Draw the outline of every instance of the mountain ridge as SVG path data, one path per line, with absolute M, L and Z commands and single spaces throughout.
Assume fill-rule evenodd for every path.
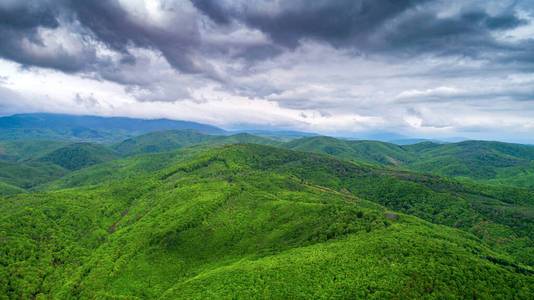
M 357 195 L 367 189 L 378 192 L 378 187 L 393 187 L 395 182 L 407 187 L 416 184 L 422 189 L 412 188 L 399 195 L 399 203 L 421 202 L 419 195 L 430 193 L 436 197 L 435 203 L 441 203 L 440 191 L 455 186 L 423 175 L 389 170 L 383 167 L 345 161 L 327 156 L 254 144 L 236 144 L 199 153 L 196 157 L 142 177 L 40 194 L 20 194 L 2 198 L 0 202 L 1 252 L 9 254 L 1 256 L 2 295 L 42 296 L 47 295 L 59 299 L 95 297 L 106 298 L 153 298 L 174 299 L 232 297 L 303 298 L 435 297 L 528 298 L 534 289 L 534 280 L 529 273 L 532 269 L 471 233 L 425 221 L 415 216 L 392 210 L 392 205 Z M 385 185 L 376 179 L 386 177 L 393 181 Z M 474 219 L 468 214 L 454 222 Z M 370 185 L 357 187 L 352 184 L 364 182 Z

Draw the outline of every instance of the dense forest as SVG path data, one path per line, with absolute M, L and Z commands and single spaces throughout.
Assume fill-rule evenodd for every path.
M 85 141 L 32 140 L 0 141 L 0 299 L 55 299 L 298 298 L 508 298 L 529 299 L 534 292 L 534 194 L 529 178 L 534 156 L 534 146 L 477 141 L 399 145 L 375 141 L 352 141 L 326 137 L 282 138 L 273 139 L 246 133 L 221 135 L 188 129 L 148 132 L 122 141 L 96 144 Z

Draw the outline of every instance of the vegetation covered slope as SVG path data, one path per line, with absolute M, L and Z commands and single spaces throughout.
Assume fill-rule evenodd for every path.
M 128 157 L 99 164 L 78 170 L 62 177 L 34 188 L 33 191 L 48 191 L 81 186 L 90 185 L 117 180 L 121 180 L 141 176 L 170 166 L 184 161 L 205 150 L 220 147 L 221 144 L 232 144 L 252 141 L 266 143 L 277 143 L 274 141 L 244 133 L 227 136 L 209 136 L 217 138 L 211 141 L 193 145 L 168 152 L 164 152 L 141 154 Z M 204 134 L 196 132 L 191 132 L 195 134 L 205 135 Z M 155 134 L 159 136 L 159 132 Z M 176 147 L 180 147 L 175 144 Z
M 468 141 L 457 143 L 442 144 L 427 142 L 402 146 L 375 141 L 352 141 L 337 139 L 329 137 L 311 137 L 292 141 L 283 145 L 284 148 L 327 154 L 342 158 L 384 165 L 393 165 L 412 170 L 474 181 L 483 183 L 534 188 L 534 146 L 496 142 L 476 141 Z
M 53 151 L 65 146 L 69 144 L 69 142 L 60 141 L 54 140 L 31 140 L 29 141 L 0 141 L 0 160 L 16 162 L 17 161 L 26 161 L 41 157 Z
M 120 155 L 106 147 L 98 144 L 84 143 L 73 143 L 49 153 L 38 159 L 42 162 L 50 162 L 72 171 L 96 164 L 116 159 L 120 157 Z
M 116 145 L 116 149 L 127 155 L 156 151 L 161 153 L 144 155 L 123 159 L 115 152 L 100 144 L 78 143 L 72 143 L 57 141 L 0 141 L 0 147 L 5 146 L 4 156 L 0 156 L 10 160 L 5 162 L 0 159 L 0 181 L 6 185 L 1 194 L 20 193 L 21 189 L 7 188 L 8 186 L 42 191 L 47 190 L 94 184 L 112 180 L 137 176 L 159 170 L 182 161 L 203 150 L 213 148 L 223 144 L 231 144 L 245 142 L 251 142 L 267 144 L 275 144 L 279 142 L 245 133 L 226 136 L 210 135 L 190 130 L 173 130 L 152 133 L 133 139 L 129 139 Z M 179 148 L 186 146 L 190 149 L 173 153 L 161 152 Z
M 23 189 L 28 189 L 52 180 L 57 179 L 69 173 L 69 170 L 50 162 L 23 162 L 19 163 L 0 161 L 0 182 Z M 9 189 L 13 192 L 18 190 Z
M 418 159 L 409 165 L 410 169 L 421 171 L 430 172 L 447 176 L 470 179 L 483 182 L 506 184 L 529 187 L 534 187 L 534 146 L 496 142 L 476 141 L 467 141 L 459 143 L 437 145 L 433 144 L 428 144 L 425 148 L 420 145 L 414 145 L 404 146 L 404 148 L 417 154 Z
M 19 187 L 2 182 L 0 182 L 0 197 L 13 194 L 22 193 L 26 192 L 27 191 Z
M 514 224 L 506 224 L 506 209 L 523 207 L 521 211 L 531 208 L 533 198 L 527 190 L 514 190 L 495 195 L 500 190 L 478 191 L 476 184 L 470 187 L 438 178 L 343 161 L 322 156 L 257 145 L 244 144 L 209 151 L 192 160 L 141 178 L 43 194 L 22 194 L 0 198 L 0 269 L 2 282 L 0 295 L 10 298 L 50 297 L 57 299 L 92 298 L 140 299 L 213 298 L 430 298 L 528 298 L 534 291 L 534 279 L 531 268 L 518 263 L 515 258 L 487 246 L 492 237 L 481 235 L 481 239 L 463 231 L 429 223 L 418 218 L 389 210 L 378 202 L 424 217 L 432 221 L 442 220 L 452 226 L 469 228 L 474 223 L 484 222 L 489 226 L 498 225 L 500 229 L 515 230 Z M 499 216 L 494 217 L 491 205 L 498 204 L 504 207 Z M 524 230 L 529 230 L 530 219 L 524 218 Z M 358 194 L 368 197 L 371 201 L 363 200 Z
M 413 155 L 397 145 L 383 142 L 375 141 L 345 140 L 338 139 L 331 137 L 319 136 L 321 137 L 313 137 L 298 139 L 284 144 L 283 147 L 289 149 L 327 154 L 342 158 L 386 165 L 401 165 L 414 159 Z
M 84 168 L 73 172 L 54 180 L 40 185 L 34 188 L 33 191 L 51 191 L 68 188 L 91 185 L 107 182 L 136 178 L 168 167 L 183 162 L 208 149 L 218 148 L 218 144 L 208 143 L 174 150 L 170 152 L 141 154 L 107 162 Z
M 210 142 L 220 144 L 230 144 L 247 142 L 272 145 L 278 144 L 276 141 L 244 133 L 227 136 L 225 135 L 216 135 L 208 134 L 193 130 L 168 130 L 164 131 L 158 131 L 127 139 L 111 147 L 116 151 L 126 156 L 139 154 L 159 152 L 166 152 L 204 142 Z

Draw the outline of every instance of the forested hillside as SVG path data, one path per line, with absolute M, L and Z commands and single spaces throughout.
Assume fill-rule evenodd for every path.
M 166 152 L 193 145 L 206 142 L 210 142 L 221 145 L 226 144 L 242 143 L 246 142 L 271 145 L 276 145 L 281 143 L 269 139 L 260 137 L 245 133 L 230 135 L 215 135 L 203 133 L 195 130 L 170 130 L 166 131 L 158 131 L 127 139 L 119 143 L 112 145 L 112 149 L 122 154 L 127 156 L 139 154 L 159 152 Z
M 47 154 L 40 158 L 39 161 L 53 163 L 71 171 L 76 170 L 96 164 L 108 161 L 114 160 L 120 157 L 117 153 L 102 145 L 86 143 L 74 143 L 58 149 Z
M 534 189 L 512 187 L 522 182 L 492 182 L 505 170 L 516 177 L 522 175 L 513 168 L 528 168 L 534 153 L 531 146 L 476 141 L 453 144 L 422 143 L 402 146 L 374 141 L 353 141 L 324 137 L 309 137 L 284 143 L 249 134 L 217 135 L 190 130 L 168 130 L 152 132 L 111 145 L 38 140 L 1 142 L 0 175 L 0 294 L 10 298 L 116 298 L 120 299 L 233 298 L 413 298 L 528 298 L 534 287 Z M 449 175 L 454 179 L 419 172 Z
M 159 170 L 179 161 L 174 154 L 146 155 L 154 152 L 161 153 L 186 147 L 190 149 L 178 153 L 197 153 L 203 150 L 222 145 L 249 142 L 278 146 L 279 142 L 245 133 L 230 135 L 212 135 L 192 130 L 169 130 L 150 133 L 126 140 L 117 144 L 107 145 L 83 142 L 78 143 L 50 140 L 0 141 L 0 182 L 2 186 L 0 190 L 1 195 L 16 193 L 29 190 L 45 190 L 51 188 L 67 187 L 93 184 L 118 178 L 126 178 Z M 141 156 L 120 160 L 125 156 L 135 156 Z M 88 168 L 95 164 L 95 168 Z M 180 158 L 181 154 L 176 153 Z
M 283 147 L 289 149 L 314 152 L 332 155 L 341 158 L 380 164 L 396 166 L 402 165 L 415 159 L 413 154 L 394 144 L 376 141 L 344 140 L 331 137 L 319 136 L 321 137 L 313 137 L 298 139 L 284 144 Z
M 0 160 L 15 162 L 26 161 L 35 159 L 43 156 L 53 151 L 68 145 L 71 143 L 67 142 L 54 140 L 29 140 L 27 141 L 0 141 Z
M 0 199 L 1 294 L 8 298 L 50 297 L 57 299 L 80 298 L 240 298 L 421 298 L 425 297 L 488 298 L 529 298 L 534 291 L 532 248 L 526 247 L 531 241 L 533 195 L 531 190 L 489 188 L 484 186 L 468 185 L 442 178 L 395 170 L 307 153 L 251 144 L 239 144 L 205 152 L 163 170 L 127 180 L 106 182 L 98 185 L 38 194 L 18 194 Z
M 286 148 L 327 154 L 342 158 L 389 166 L 396 166 L 406 169 L 452 177 L 459 179 L 491 184 L 534 188 L 534 146 L 496 142 L 478 141 L 468 141 L 456 143 L 439 143 L 425 142 L 404 146 L 375 141 L 358 141 L 344 140 L 327 137 L 311 137 L 292 141 L 282 146 Z

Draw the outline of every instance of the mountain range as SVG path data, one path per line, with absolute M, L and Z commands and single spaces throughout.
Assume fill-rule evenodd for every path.
M 30 130 L 22 139 L 8 140 L 11 130 L 0 143 L 0 299 L 147 299 L 236 298 L 377 298 L 506 298 L 529 299 L 534 292 L 534 146 L 482 141 L 443 143 L 427 141 L 404 145 L 368 140 L 350 140 L 299 133 L 233 133 L 189 128 L 155 130 L 86 124 L 87 128 L 100 132 L 122 131 L 124 139 L 89 140 L 74 138 L 68 124 L 47 126 L 41 119 L 39 129 L 30 129 L 32 122 L 21 122 L 17 130 Z M 52 134 L 41 140 L 34 130 Z M 0 133 L 16 128 L 0 127 Z

